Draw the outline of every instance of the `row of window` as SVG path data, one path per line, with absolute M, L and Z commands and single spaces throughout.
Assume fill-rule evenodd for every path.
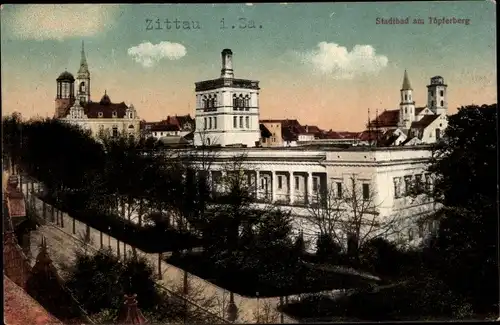
M 204 129 L 217 129 L 217 117 L 207 117 L 209 118 L 204 118 Z
M 440 102 L 440 106 L 444 106 L 444 102 L 442 99 Z M 432 100 L 430 106 L 433 107 L 435 102 Z
M 366 200 L 370 199 L 371 194 L 370 193 L 370 187 L 368 183 L 362 183 L 362 199 Z M 343 196 L 343 182 L 335 182 L 335 197 L 340 200 Z M 320 177 L 312 177 L 312 188 L 313 192 L 318 192 L 320 189 Z M 279 174 L 277 178 L 278 182 L 278 189 L 283 189 L 283 185 L 285 181 L 285 176 Z M 295 190 L 300 190 L 300 177 L 295 176 L 294 180 Z M 261 189 L 267 189 L 268 180 L 267 178 L 261 178 Z
M 250 120 L 249 116 L 244 117 L 242 116 L 233 116 L 233 128 L 238 128 L 238 124 L 240 129 L 244 128 L 248 129 L 251 127 L 250 124 Z M 245 124 L 243 123 L 245 120 Z M 239 125 L 238 123 L 239 120 Z
M 409 175 L 401 177 L 393 177 L 394 189 L 394 197 L 398 198 L 409 195 L 413 193 L 418 194 L 422 193 L 431 189 L 432 179 L 430 174 L 426 173 L 426 174 Z
M 233 100 L 232 102 L 234 111 L 235 110 L 244 110 L 248 111 L 250 107 L 250 95 L 246 95 L 240 94 L 239 96 L 235 94 L 233 94 Z M 207 95 L 204 95 L 202 99 L 202 107 L 205 109 L 214 109 L 218 107 L 218 103 L 217 96 L 216 94 L 211 94 Z
M 429 90 L 429 95 L 432 97 L 434 97 L 434 92 L 433 90 Z M 442 89 L 440 92 L 440 96 L 443 97 L 444 97 L 444 92 Z

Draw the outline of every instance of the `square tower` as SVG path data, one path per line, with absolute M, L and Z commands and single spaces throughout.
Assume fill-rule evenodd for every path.
M 195 83 L 196 101 L 196 110 L 195 114 L 196 128 L 194 136 L 194 146 L 209 145 L 218 145 L 222 146 L 242 144 L 248 147 L 255 147 L 260 139 L 259 112 L 259 82 L 245 79 L 235 79 L 232 64 L 232 51 L 225 48 L 222 52 L 222 68 L 220 78 Z

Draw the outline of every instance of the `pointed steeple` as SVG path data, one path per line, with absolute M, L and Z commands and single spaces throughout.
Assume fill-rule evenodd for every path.
M 412 90 L 412 89 L 408 76 L 406 69 L 404 72 L 404 78 L 402 88 L 401 90 Z
M 88 66 L 85 54 L 84 46 L 84 42 L 82 41 L 81 57 L 80 66 L 78 73 L 79 74 L 87 74 L 89 73 Z

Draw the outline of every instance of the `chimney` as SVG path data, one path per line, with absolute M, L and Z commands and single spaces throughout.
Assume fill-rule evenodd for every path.
M 225 49 L 221 52 L 222 60 L 222 64 L 221 77 L 224 78 L 233 78 L 234 76 L 232 65 L 232 51 L 229 49 Z
M 125 300 L 124 304 L 123 309 L 117 321 L 121 324 L 146 324 L 147 320 L 137 306 L 138 304 L 136 299 L 137 295 L 134 294 L 130 296 L 125 295 Z

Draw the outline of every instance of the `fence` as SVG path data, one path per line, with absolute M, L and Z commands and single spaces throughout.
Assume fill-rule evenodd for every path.
M 144 256 L 149 263 L 154 267 L 157 276 L 160 280 L 163 274 L 162 265 L 166 263 L 162 261 L 163 254 L 149 254 L 118 240 L 111 236 L 98 230 L 93 228 L 46 203 L 38 198 L 33 193 L 41 190 L 41 186 L 37 186 L 32 183 L 25 182 L 22 186 L 23 191 L 27 194 L 26 200 L 29 205 L 29 209 L 35 213 L 38 218 L 42 219 L 44 223 L 50 224 L 57 227 L 63 232 L 74 237 L 87 247 L 94 251 L 104 248 L 108 248 L 120 258 L 125 258 L 134 252 L 140 256 Z M 184 305 L 189 311 L 189 316 L 186 321 L 190 322 L 194 320 L 198 322 L 202 321 L 208 323 L 231 323 L 222 317 L 221 317 L 181 295 L 171 290 L 160 284 L 157 284 L 158 289 L 162 292 L 169 298 L 174 300 L 180 305 Z

